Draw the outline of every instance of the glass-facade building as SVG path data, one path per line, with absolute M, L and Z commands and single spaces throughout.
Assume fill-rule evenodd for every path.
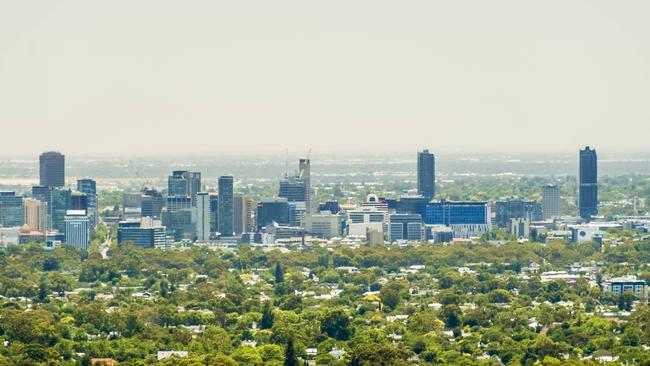
M 597 179 L 598 175 L 597 170 L 597 157 L 596 150 L 586 146 L 584 150 L 580 150 L 579 158 L 580 160 L 579 175 L 579 213 L 582 218 L 586 220 L 590 219 L 592 215 L 597 215 L 598 211 L 598 186 Z
M 527 201 L 519 199 L 508 199 L 510 200 L 496 201 L 496 222 L 499 227 L 509 227 L 511 219 L 526 219 L 530 221 L 541 221 L 543 217 L 541 204 L 533 201 Z
M 42 186 L 57 187 L 63 187 L 65 184 L 65 156 L 58 152 L 45 152 L 39 156 L 39 171 L 40 185 Z
M 426 208 L 425 223 L 429 225 L 444 225 L 450 227 L 454 233 L 454 237 L 463 238 L 478 236 L 488 232 L 491 226 L 490 221 L 490 206 L 485 202 L 463 202 L 442 201 L 429 203 Z
M 87 198 L 87 206 L 88 214 L 90 221 L 92 227 L 96 226 L 98 219 L 98 200 L 96 186 L 96 181 L 92 179 L 78 179 L 77 182 L 77 190 L 80 192 L 85 194 Z
M 51 204 L 49 208 L 50 214 L 50 227 L 55 230 L 57 230 L 61 233 L 65 234 L 65 219 L 66 213 L 69 208 L 71 193 L 70 189 L 58 188 L 54 188 L 51 192 Z
M 289 225 L 290 219 L 289 204 L 286 198 L 277 198 L 273 199 L 269 199 L 263 200 L 257 204 L 256 222 L 257 230 L 261 232 L 262 228 L 275 222 L 280 225 Z
M 165 246 L 166 244 L 166 229 L 164 226 L 154 227 L 149 227 L 145 228 L 141 227 L 139 222 L 120 222 L 118 228 L 118 244 L 122 245 L 124 243 L 128 241 L 132 242 L 136 246 L 144 248 L 151 248 Z
M 234 232 L 234 180 L 233 176 L 221 176 L 218 181 L 219 204 L 218 205 L 218 230 L 222 236 L 232 236 Z
M 22 226 L 24 222 L 23 197 L 13 192 L 4 191 L 6 192 L 0 192 L 0 227 L 15 227 Z
M 398 240 L 419 241 L 422 240 L 423 228 L 421 215 L 417 214 L 390 214 L 389 233 L 391 243 Z
M 431 200 L 435 195 L 435 159 L 434 154 L 430 153 L 428 149 L 418 153 L 417 158 L 417 184 L 418 194 Z

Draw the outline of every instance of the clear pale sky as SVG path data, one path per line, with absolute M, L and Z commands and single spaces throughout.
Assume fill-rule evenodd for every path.
M 0 1 L 0 155 L 36 153 L 53 148 L 72 154 L 157 152 L 194 153 L 217 151 L 281 151 L 288 149 L 411 150 L 427 147 L 434 151 L 572 151 L 586 144 L 608 151 L 650 150 L 650 1 L 484 1 L 302 1 L 34 1 Z

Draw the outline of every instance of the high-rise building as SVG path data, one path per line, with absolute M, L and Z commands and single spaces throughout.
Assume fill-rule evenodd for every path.
M 47 214 L 48 208 L 47 203 L 33 198 L 28 198 L 24 200 L 24 220 L 25 224 L 29 226 L 33 230 L 41 232 L 45 234 L 48 228 L 47 223 Z
M 247 232 L 252 232 L 253 228 L 252 219 L 252 214 L 253 210 L 252 203 L 252 199 L 244 195 L 238 194 L 234 196 L 234 231 L 236 235 L 238 235 Z
M 234 180 L 233 176 L 221 176 L 218 181 L 219 204 L 218 209 L 218 230 L 221 235 L 227 237 L 233 235 L 234 231 Z
M 196 225 L 193 221 L 192 208 L 186 208 L 173 211 L 162 211 L 163 225 L 166 227 L 167 233 L 173 237 L 176 242 L 184 239 L 192 240 L 196 240 Z
M 196 196 L 196 227 L 197 241 L 205 242 L 209 241 L 210 237 L 210 198 L 209 193 L 205 192 L 199 192 Z
M 418 194 L 430 200 L 435 196 L 435 159 L 434 154 L 430 153 L 428 149 L 418 153 L 417 160 L 417 184 Z
M 490 205 L 485 202 L 459 202 L 441 201 L 429 203 L 426 208 L 425 223 L 431 225 L 444 225 L 450 227 L 454 233 L 454 237 L 459 238 L 465 238 L 479 236 L 488 232 L 491 228 L 490 211 Z
M 542 188 L 542 203 L 543 219 L 548 220 L 560 217 L 560 188 L 556 185 L 552 184 L 548 184 Z
M 69 189 L 58 187 L 51 190 L 51 204 L 49 208 L 50 216 L 50 220 L 49 227 L 64 234 L 66 229 L 65 220 L 66 213 L 69 209 L 71 192 Z
M 218 232 L 218 207 L 219 199 L 218 194 L 214 193 L 210 193 L 210 231 L 214 233 L 214 232 Z
M 305 202 L 288 202 L 289 212 L 289 226 L 293 226 L 295 227 L 302 226 L 302 220 L 306 213 L 306 209 Z
M 168 196 L 190 196 L 192 201 L 192 206 L 196 206 L 196 194 L 201 191 L 201 172 L 179 171 L 173 171 L 171 175 L 168 178 Z
M 32 187 L 32 197 L 48 204 L 49 206 L 51 199 L 51 187 L 47 186 L 38 185 Z
M 305 194 L 304 192 L 305 200 L 305 205 L 307 213 L 312 213 L 311 200 L 311 178 L 310 171 L 311 173 L 310 158 L 300 158 L 299 161 L 299 175 L 304 181 L 304 186 Z
M 96 226 L 98 222 L 98 200 L 96 186 L 96 181 L 92 179 L 78 179 L 77 182 L 77 190 L 80 192 L 85 194 L 87 198 L 87 206 L 88 214 L 92 228 Z
M 282 197 L 286 198 L 290 202 L 307 202 L 307 198 L 308 193 L 307 188 L 307 178 L 302 177 L 298 176 L 289 176 L 280 180 L 279 190 L 278 197 Z
M 18 227 L 24 225 L 23 197 L 13 192 L 4 191 L 6 192 L 0 192 L 0 227 Z
M 65 184 L 65 156 L 58 152 L 45 152 L 39 156 L 39 167 L 40 185 L 42 186 L 57 187 L 63 187 Z
M 88 249 L 90 241 L 90 224 L 89 219 L 84 210 L 68 210 L 64 216 L 65 228 L 65 242 L 70 245 L 76 248 L 86 250 Z
M 580 150 L 579 187 L 579 214 L 583 219 L 588 220 L 594 215 L 598 214 L 598 186 L 597 179 L 598 175 L 597 170 L 597 157 L 596 150 L 586 146 L 584 150 Z
M 145 188 L 143 192 L 141 199 L 141 213 L 142 217 L 150 217 L 153 219 L 161 219 L 161 216 L 163 204 L 163 198 L 162 193 L 153 188 Z
M 318 212 L 328 211 L 333 214 L 336 214 L 340 212 L 340 207 L 338 202 L 336 201 L 327 201 L 325 202 L 320 204 L 318 210 Z
M 260 231 L 266 226 L 271 224 L 274 222 L 280 225 L 289 225 L 289 205 L 286 198 L 273 198 L 269 199 L 264 199 L 259 202 L 257 206 L 256 221 L 257 230 Z

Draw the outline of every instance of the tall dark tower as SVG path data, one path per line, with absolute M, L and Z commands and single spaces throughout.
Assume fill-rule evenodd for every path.
M 586 146 L 584 150 L 580 150 L 579 193 L 579 214 L 583 219 L 588 220 L 594 215 L 598 214 L 598 195 L 597 172 L 597 157 L 596 150 Z
M 222 236 L 233 236 L 234 230 L 234 207 L 233 176 L 221 176 L 218 181 L 218 192 L 219 196 L 217 221 L 218 219 L 218 230 Z
M 58 152 L 46 152 L 41 154 L 39 158 L 40 167 L 39 171 L 40 179 L 40 186 L 57 187 L 63 187 L 65 184 L 65 156 Z
M 311 213 L 311 195 L 310 172 L 310 158 L 299 158 L 299 177 L 302 178 L 304 185 L 304 194 L 306 211 L 308 214 Z
M 418 194 L 426 198 L 431 199 L 435 196 L 435 159 L 434 154 L 430 153 L 428 149 L 418 153 L 417 168 L 417 184 Z

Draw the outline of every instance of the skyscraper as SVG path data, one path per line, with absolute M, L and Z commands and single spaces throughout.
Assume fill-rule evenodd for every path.
M 234 232 L 234 207 L 233 184 L 234 180 L 233 176 L 221 176 L 218 181 L 218 191 L 219 195 L 218 212 L 218 230 L 222 236 L 232 236 Z
M 39 156 L 39 165 L 40 185 L 52 187 L 63 187 L 65 184 L 65 156 L 58 152 L 45 152 Z
M 23 197 L 13 192 L 0 192 L 0 227 L 18 227 L 24 225 Z
M 545 220 L 556 218 L 560 216 L 560 190 L 558 186 L 553 184 L 549 184 L 544 186 L 542 190 L 543 200 L 542 202 L 543 218 Z
M 162 211 L 163 203 L 163 198 L 162 193 L 153 188 L 146 188 L 143 192 L 141 199 L 141 213 L 142 217 L 150 217 L 154 219 L 160 219 Z
M 250 211 L 250 207 L 251 202 L 250 198 L 241 194 L 236 194 L 234 197 L 234 231 L 236 235 L 247 232 L 249 220 Z
M 25 224 L 29 226 L 33 230 L 43 232 L 41 233 L 46 233 L 47 229 L 47 203 L 33 198 L 28 198 L 24 200 L 24 220 Z
M 92 179 L 77 179 L 77 190 L 80 192 L 85 194 L 87 198 L 87 203 L 88 215 L 90 220 L 91 228 L 96 226 L 98 218 L 98 202 L 96 186 L 96 181 Z
M 579 178 L 579 214 L 583 219 L 588 220 L 594 215 L 598 214 L 598 206 L 597 157 L 596 150 L 586 146 L 585 149 L 581 150 L 579 155 L 580 159 Z
M 310 170 L 311 172 L 310 163 L 310 158 L 300 158 L 299 161 L 299 176 L 303 179 L 304 183 L 304 187 L 305 193 L 304 192 L 305 201 L 305 205 L 307 213 L 311 213 L 312 209 L 311 204 L 311 185 Z
M 435 193 L 435 156 L 427 149 L 421 152 L 418 152 L 417 161 L 417 184 L 418 194 L 430 200 L 434 197 Z
M 210 198 L 209 193 L 205 192 L 199 192 L 196 196 L 196 229 L 197 241 L 205 242 L 209 241 L 210 237 Z

